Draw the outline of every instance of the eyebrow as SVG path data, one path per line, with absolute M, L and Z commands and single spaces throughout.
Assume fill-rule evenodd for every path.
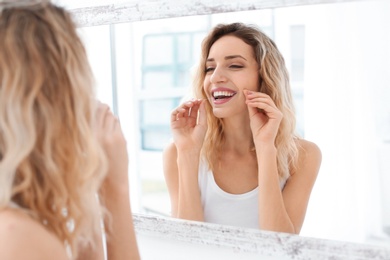
M 233 59 L 236 58 L 241 58 L 247 61 L 248 60 L 243 57 L 244 56 L 238 55 L 228 55 L 230 56 L 225 56 L 224 59 L 227 60 Z M 213 58 L 209 58 L 205 61 L 208 62 L 215 61 L 215 59 Z

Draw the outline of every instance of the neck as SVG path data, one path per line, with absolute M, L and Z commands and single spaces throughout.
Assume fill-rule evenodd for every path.
M 249 118 L 243 117 L 242 116 L 235 118 L 223 119 L 224 128 L 225 142 L 223 149 L 228 150 L 235 151 L 241 154 L 246 153 L 253 150 L 253 138 L 252 133 L 250 127 Z

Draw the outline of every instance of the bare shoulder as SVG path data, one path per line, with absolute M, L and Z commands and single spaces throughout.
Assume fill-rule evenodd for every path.
M 296 167 L 296 171 L 299 172 L 309 172 L 313 174 L 317 175 L 322 159 L 322 154 L 320 148 L 314 143 L 303 139 L 299 139 L 295 142 L 297 142 L 298 152 L 298 159 Z
M 299 156 L 303 156 L 305 157 L 310 156 L 319 157 L 321 158 L 322 156 L 320 148 L 314 143 L 303 139 L 299 139 L 298 141 L 297 139 L 297 143 L 299 154 Z
M 52 259 L 65 260 L 69 259 L 66 253 L 65 246 L 50 232 L 41 224 L 30 217 L 25 213 L 19 210 L 13 209 L 4 209 L 0 211 L 0 259 L 18 259 L 22 260 L 26 259 L 33 260 L 47 260 Z

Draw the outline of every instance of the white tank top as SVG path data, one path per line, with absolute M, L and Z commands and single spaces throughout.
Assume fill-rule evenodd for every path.
M 204 218 L 205 222 L 249 228 L 254 228 L 259 229 L 258 199 L 258 187 L 248 192 L 241 194 L 232 194 L 226 192 L 219 187 L 215 181 L 213 174 L 209 168 L 207 163 L 203 158 L 199 166 L 199 174 L 198 179 L 201 196 L 201 200 L 204 212 Z M 286 181 L 283 181 L 280 186 L 283 188 Z

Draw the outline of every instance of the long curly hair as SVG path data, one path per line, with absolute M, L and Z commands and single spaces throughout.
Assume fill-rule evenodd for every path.
M 49 3 L 43 3 L 27 6 L 8 6 L 0 4 L 0 186 L 0 208 L 5 208 L 11 203 L 15 203 L 42 223 L 62 241 L 70 247 L 75 258 L 80 244 L 92 242 L 92 238 L 100 232 L 100 223 L 101 209 L 97 200 L 97 192 L 106 173 L 107 163 L 103 150 L 94 135 L 92 127 L 96 103 L 94 95 L 92 74 L 83 44 L 77 34 L 75 25 L 66 11 Z
M 194 79 L 194 95 L 198 98 L 206 99 L 206 94 L 204 91 L 203 84 L 205 77 L 205 72 L 206 60 L 209 54 L 210 49 L 215 42 L 222 37 L 228 35 L 234 36 L 242 40 L 247 44 L 252 46 L 256 60 L 259 65 L 259 91 L 269 95 L 283 114 L 283 118 L 280 125 L 275 142 L 277 150 L 277 164 L 279 175 L 281 180 L 287 179 L 290 175 L 290 169 L 295 166 L 298 152 L 297 145 L 295 141 L 298 137 L 295 131 L 296 121 L 288 74 L 283 57 L 274 42 L 258 28 L 253 25 L 248 25 L 241 23 L 233 23 L 229 24 L 220 24 L 214 27 L 202 42 L 202 46 L 201 55 Z M 208 128 L 202 150 L 202 153 L 207 160 L 211 170 L 215 170 L 218 162 L 224 140 L 224 127 L 223 120 L 214 116 L 212 110 L 211 104 L 206 101 L 207 120 Z

